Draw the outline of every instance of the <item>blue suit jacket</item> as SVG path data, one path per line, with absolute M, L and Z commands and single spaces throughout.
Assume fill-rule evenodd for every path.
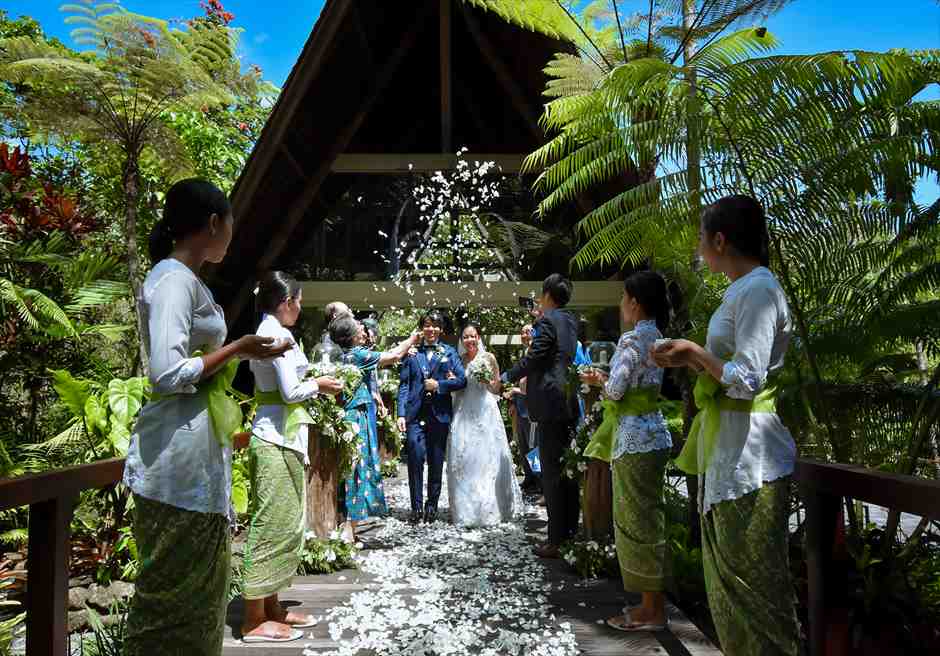
M 450 423 L 453 411 L 450 393 L 466 388 L 466 377 L 460 357 L 454 348 L 442 344 L 444 351 L 430 359 L 419 349 L 418 354 L 407 356 L 400 365 L 400 384 L 398 392 L 398 416 L 403 417 L 410 422 L 418 417 L 425 397 L 424 382 L 425 378 L 424 369 L 429 370 L 429 377 L 438 381 L 439 387 L 437 391 L 431 394 L 430 403 L 433 416 L 439 423 Z M 447 379 L 450 372 L 456 377 Z

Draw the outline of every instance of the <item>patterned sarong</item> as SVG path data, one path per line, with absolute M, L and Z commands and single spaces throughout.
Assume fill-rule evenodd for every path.
M 250 445 L 250 457 L 252 482 L 251 517 L 244 555 L 244 598 L 249 600 L 265 598 L 288 588 L 299 566 L 304 543 L 306 495 L 303 456 L 295 451 L 271 444 L 253 436 Z
M 786 477 L 764 485 L 758 490 L 736 499 L 721 502 L 711 507 L 701 520 L 704 570 L 710 608 L 723 652 L 737 656 L 794 656 L 798 654 L 798 628 L 794 608 L 794 598 L 789 567 L 788 548 L 789 490 L 790 478 Z
M 613 505 L 614 509 L 615 541 L 624 587 L 628 592 L 651 592 L 664 590 L 665 530 L 665 513 L 663 489 L 666 465 L 670 454 L 669 448 L 643 453 L 625 454 L 612 462 Z
M 192 512 L 134 495 L 135 507 L 133 530 L 138 549 L 140 569 L 128 617 L 124 656 L 217 656 L 221 653 L 230 575 L 230 543 L 228 518 L 221 514 Z

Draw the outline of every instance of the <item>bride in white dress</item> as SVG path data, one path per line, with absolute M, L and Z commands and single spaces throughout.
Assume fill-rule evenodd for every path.
M 522 494 L 517 480 L 504 425 L 497 402 L 499 371 L 495 357 L 486 351 L 482 344 L 479 326 L 471 322 L 464 329 L 458 346 L 467 376 L 466 389 L 453 393 L 454 410 L 447 450 L 447 475 L 450 511 L 454 524 L 462 526 L 488 526 L 514 520 L 523 514 Z M 478 379 L 478 371 L 489 368 L 489 381 L 485 383 Z

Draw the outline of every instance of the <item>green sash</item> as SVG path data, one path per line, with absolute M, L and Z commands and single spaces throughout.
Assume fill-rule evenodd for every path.
M 695 417 L 685 444 L 675 463 L 678 468 L 687 473 L 694 475 L 704 473 L 709 465 L 720 428 L 720 416 L 721 410 L 748 413 L 775 413 L 777 389 L 772 386 L 766 387 L 753 400 L 734 399 L 725 395 L 724 389 L 717 380 L 703 373 L 698 378 L 692 394 L 699 411 Z M 699 440 L 702 441 L 702 459 L 699 459 Z
M 587 457 L 599 459 L 608 462 L 612 461 L 612 455 L 616 430 L 621 418 L 625 416 L 639 416 L 654 413 L 658 409 L 659 387 L 643 387 L 628 389 L 620 400 L 602 400 L 603 412 L 603 421 L 591 438 L 583 453 Z
M 254 398 L 259 405 L 278 405 L 285 406 L 287 412 L 284 432 L 286 441 L 292 444 L 296 442 L 300 426 L 304 424 L 315 424 L 316 422 L 306 409 L 303 404 L 299 403 L 288 404 L 282 398 L 280 392 L 276 390 L 267 392 L 256 390 Z
M 239 359 L 233 358 L 207 380 L 201 381 L 197 386 L 198 390 L 207 392 L 208 409 L 214 432 L 217 440 L 221 446 L 232 446 L 232 437 L 242 426 L 243 416 L 238 403 L 229 393 L 233 391 L 232 384 L 238 369 Z M 176 394 L 162 394 L 152 393 L 150 399 L 154 402 L 180 395 Z

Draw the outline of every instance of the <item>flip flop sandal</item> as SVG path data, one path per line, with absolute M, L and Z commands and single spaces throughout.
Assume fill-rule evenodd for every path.
M 282 643 L 294 641 L 303 638 L 303 631 L 294 629 L 288 636 L 281 637 L 258 635 L 248 635 L 242 637 L 242 642 L 247 644 L 250 643 Z
M 318 625 L 318 621 L 312 615 L 305 616 L 309 619 L 303 623 L 293 623 L 287 622 L 292 628 L 297 629 L 301 629 L 312 628 Z
M 649 623 L 643 624 L 634 623 L 630 617 L 629 610 L 622 615 L 625 622 L 626 623 L 622 624 L 614 620 L 614 618 L 608 618 L 605 622 L 608 627 L 623 632 L 652 632 L 666 630 L 668 622 L 661 624 L 653 624 Z

